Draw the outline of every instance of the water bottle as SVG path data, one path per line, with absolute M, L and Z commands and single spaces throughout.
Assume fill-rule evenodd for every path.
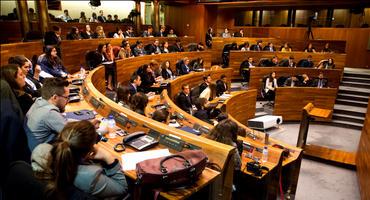
M 107 126 L 108 124 L 109 136 L 110 138 L 114 138 L 115 136 L 115 129 L 116 123 L 114 118 L 113 115 L 109 115 L 108 117 Z
M 264 146 L 262 154 L 262 162 L 267 162 L 268 160 L 268 147 L 266 146 Z
M 81 66 L 80 69 L 80 78 L 83 79 L 85 78 L 85 70 L 83 66 Z

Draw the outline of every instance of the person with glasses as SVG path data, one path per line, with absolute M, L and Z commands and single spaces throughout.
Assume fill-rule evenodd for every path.
M 31 151 L 39 144 L 44 143 L 52 143 L 57 137 L 60 132 L 64 127 L 67 122 L 66 118 L 62 115 L 69 100 L 69 96 L 68 81 L 61 78 L 46 78 L 43 87 L 41 88 L 41 92 L 42 96 L 36 99 L 34 103 L 26 114 L 24 126 L 27 135 L 28 141 L 28 145 Z

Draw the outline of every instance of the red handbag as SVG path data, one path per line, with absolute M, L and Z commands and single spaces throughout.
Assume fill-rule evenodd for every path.
M 205 168 L 208 161 L 206 154 L 200 150 L 187 150 L 176 154 L 164 157 L 146 160 L 136 164 L 137 182 L 135 183 L 149 186 L 153 186 L 154 188 L 173 187 L 179 187 L 187 185 L 194 183 Z

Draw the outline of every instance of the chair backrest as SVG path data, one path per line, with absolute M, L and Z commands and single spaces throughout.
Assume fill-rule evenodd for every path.
M 287 67 L 289 66 L 289 60 L 285 58 L 286 59 L 282 59 L 279 63 L 278 65 L 280 66 Z
M 182 65 L 184 61 L 181 59 L 176 63 L 176 74 L 179 75 L 180 75 L 181 69 L 181 65 Z
M 259 62 L 258 66 L 267 67 L 271 65 L 270 63 L 271 63 L 270 59 L 266 58 L 261 58 Z
M 277 79 L 277 83 L 279 87 L 283 87 L 285 82 L 289 77 L 282 76 Z
M 200 87 L 198 86 L 196 86 L 192 88 L 190 92 L 191 101 L 194 102 L 195 102 L 195 100 L 199 98 L 200 94 Z

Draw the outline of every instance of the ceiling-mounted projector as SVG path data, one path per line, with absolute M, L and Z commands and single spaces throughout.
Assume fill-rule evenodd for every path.
M 90 0 L 89 5 L 95 7 L 97 7 L 101 5 L 101 4 L 100 0 Z

